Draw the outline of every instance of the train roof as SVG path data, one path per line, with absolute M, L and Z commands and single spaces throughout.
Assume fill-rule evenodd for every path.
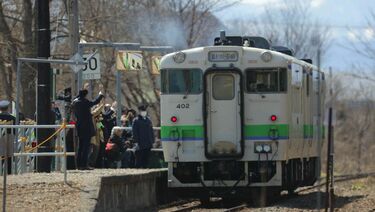
M 221 64 L 226 65 L 230 65 L 230 63 L 239 63 L 244 65 L 244 59 L 248 62 L 253 62 L 252 67 L 256 67 L 285 66 L 289 63 L 293 62 L 303 66 L 311 68 L 315 71 L 317 71 L 317 67 L 307 62 L 288 55 L 277 51 L 265 49 L 251 47 L 235 46 L 206 46 L 183 50 L 176 52 L 170 53 L 162 57 L 160 65 L 160 69 L 169 68 L 194 67 L 203 67 L 209 65 L 208 63 L 214 63 L 211 61 L 209 61 L 209 52 L 238 52 L 238 61 L 234 62 L 221 62 L 215 62 L 217 66 Z M 260 58 L 263 53 L 268 52 L 272 54 L 272 61 L 268 62 L 263 62 Z M 185 57 L 183 62 L 177 63 L 175 62 L 175 58 L 179 56 Z

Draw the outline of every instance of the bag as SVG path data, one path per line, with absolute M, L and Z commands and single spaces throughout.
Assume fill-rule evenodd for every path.
M 113 143 L 109 140 L 106 145 L 105 150 L 107 159 L 109 159 L 111 161 L 116 161 L 120 160 L 121 156 L 120 151 L 119 153 L 119 149 L 116 143 Z
M 115 150 L 117 146 L 115 143 L 107 142 L 105 149 L 106 152 L 110 152 Z

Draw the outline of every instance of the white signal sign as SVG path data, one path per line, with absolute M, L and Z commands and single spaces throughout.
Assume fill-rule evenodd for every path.
M 100 57 L 99 53 L 98 53 L 94 55 L 83 68 L 82 71 L 82 79 L 85 80 L 101 79 L 100 66 Z M 84 54 L 83 57 L 85 59 L 89 57 L 91 55 L 89 54 Z

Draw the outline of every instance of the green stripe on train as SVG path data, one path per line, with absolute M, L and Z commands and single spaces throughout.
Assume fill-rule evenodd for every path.
M 313 136 L 313 125 L 304 125 L 303 128 L 303 132 L 304 138 L 312 138 Z
M 185 125 L 183 126 L 161 126 L 161 138 L 169 138 L 177 136 L 181 138 L 204 138 L 204 129 L 203 125 Z
M 266 137 L 271 135 L 269 134 L 273 132 L 271 131 L 278 131 L 275 133 L 278 133 L 278 136 L 283 137 L 288 137 L 289 135 L 289 125 L 285 124 L 274 124 L 272 125 L 246 125 L 244 135 L 245 133 L 245 137 Z
M 174 134 L 178 133 L 179 136 L 183 138 L 203 138 L 204 136 L 204 127 L 201 125 L 186 125 L 182 126 L 161 126 L 161 138 L 169 138 L 172 136 L 177 136 Z M 245 133 L 245 137 L 258 136 L 269 136 L 270 134 L 270 130 L 277 130 L 279 136 L 289 136 L 289 126 L 286 124 L 280 124 L 276 125 L 246 125 L 244 135 Z
M 204 139 L 204 125 L 183 125 L 181 126 L 161 126 L 161 139 L 169 139 L 174 137 L 185 138 L 199 138 Z M 275 132 L 280 137 L 285 137 L 283 138 L 289 137 L 289 124 L 274 124 L 270 125 L 265 124 L 265 125 L 245 125 L 244 137 L 267 137 L 271 134 Z M 314 132 L 312 125 L 303 125 L 303 133 L 304 137 L 312 137 Z M 322 135 L 324 135 L 324 127 L 322 130 Z

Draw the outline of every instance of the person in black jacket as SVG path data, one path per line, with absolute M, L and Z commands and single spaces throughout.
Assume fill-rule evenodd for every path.
M 73 109 L 77 120 L 76 127 L 79 139 L 79 144 L 77 160 L 78 169 L 90 169 L 88 166 L 88 159 L 90 146 L 90 142 L 91 138 L 95 135 L 95 128 L 92 119 L 91 108 L 96 105 L 102 100 L 104 96 L 100 90 L 99 95 L 94 101 L 90 101 L 86 98 L 88 93 L 89 92 L 85 89 L 79 91 L 79 95 L 73 102 Z
M 16 118 L 8 112 L 8 109 L 10 102 L 6 100 L 2 100 L 1 102 L 0 100 L 0 120 L 5 121 L 11 121 L 11 122 L 13 125 L 16 124 Z M 7 169 L 9 175 L 11 172 L 11 168 L 12 166 L 11 161 L 11 157 L 7 157 L 7 164 L 8 166 Z M 7 131 L 8 134 L 11 134 L 13 130 L 9 129 Z M 1 161 L 4 162 L 4 160 Z M 2 165 L 1 163 L 0 165 Z M 13 132 L 14 134 L 14 131 Z
M 133 137 L 134 141 L 138 144 L 138 148 L 136 150 L 135 154 L 136 160 L 135 164 L 137 168 L 147 168 L 150 152 L 155 139 L 154 136 L 152 125 L 152 123 L 150 119 L 147 115 L 147 107 L 146 105 L 142 105 L 138 107 L 139 111 L 139 115 L 134 119 L 132 127 Z

